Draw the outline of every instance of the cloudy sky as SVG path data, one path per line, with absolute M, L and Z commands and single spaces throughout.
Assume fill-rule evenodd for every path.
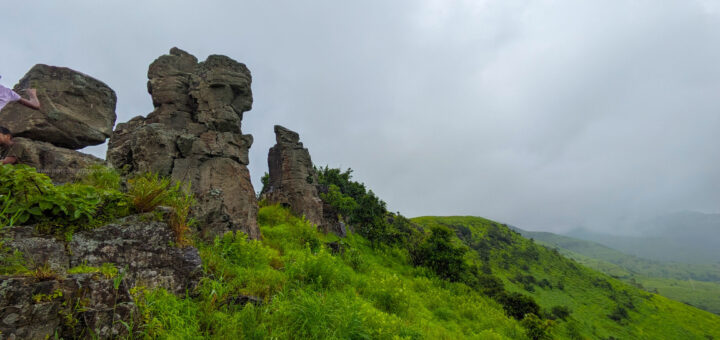
M 146 89 L 147 65 L 176 45 L 203 60 L 210 54 L 224 54 L 247 64 L 253 74 L 254 108 L 244 116 L 243 131 L 255 135 L 250 168 L 256 188 L 267 167 L 267 149 L 274 144 L 273 125 L 278 123 L 298 132 L 316 164 L 354 169 L 355 178 L 363 182 L 388 203 L 390 209 L 408 215 L 479 215 L 534 230 L 562 231 L 578 227 L 615 231 L 626 229 L 633 220 L 678 210 L 719 211 L 720 187 L 720 0 L 635 0 L 613 1 L 537 0 L 531 1 L 495 0 L 453 1 L 449 0 L 279 1 L 150 1 L 43 0 L 15 2 L 1 14 L 0 71 L 2 85 L 11 86 L 36 63 L 70 67 L 107 82 L 118 94 L 118 123 L 153 111 Z M 85 150 L 104 157 L 104 145 Z

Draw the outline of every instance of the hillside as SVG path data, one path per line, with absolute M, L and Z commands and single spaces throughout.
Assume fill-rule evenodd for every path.
M 584 265 L 639 287 L 717 314 L 720 313 L 720 264 L 689 264 L 655 261 L 632 256 L 602 245 L 592 242 L 546 232 L 532 232 L 516 229 L 523 235 L 551 248 L 557 248 L 560 253 Z
M 317 232 L 313 226 L 277 206 L 261 207 L 259 218 L 263 241 L 247 241 L 243 235 L 228 235 L 200 248 L 207 274 L 197 297 L 181 299 L 161 291 L 145 292 L 141 305 L 146 317 L 148 334 L 162 338 L 312 338 L 435 339 L 492 338 L 522 339 L 532 335 L 524 324 L 507 315 L 500 303 L 463 283 L 454 283 L 441 279 L 425 268 L 413 266 L 410 253 L 403 247 L 375 247 L 360 235 L 352 234 L 343 240 Z M 544 314 L 559 310 L 556 306 L 568 307 L 569 316 L 544 321 L 548 337 L 561 338 L 706 339 L 720 336 L 720 317 L 653 294 L 646 293 L 579 265 L 516 234 L 499 224 L 479 218 L 461 217 L 425 217 L 412 220 L 425 228 L 437 225 L 452 227 L 471 245 L 485 244 L 487 251 L 469 252 L 467 260 L 478 261 L 486 254 L 493 274 L 501 279 L 507 290 L 532 297 L 541 307 Z M 241 305 L 243 299 L 257 302 Z M 338 243 L 342 251 L 333 253 Z
M 555 306 L 565 306 L 572 311 L 568 322 L 560 324 L 564 331 L 592 338 L 640 338 L 657 339 L 661 338 L 676 339 L 699 338 L 718 335 L 720 324 L 719 317 L 658 295 L 648 293 L 580 265 L 557 252 L 538 245 L 503 225 L 478 217 L 420 217 L 412 221 L 426 227 L 437 225 L 445 226 L 453 229 L 464 243 L 476 251 L 473 257 L 491 268 L 493 274 L 501 278 L 507 289 L 532 296 L 542 308 L 549 309 Z M 702 320 L 708 328 L 696 327 L 698 320 Z M 627 317 L 619 318 L 620 314 Z

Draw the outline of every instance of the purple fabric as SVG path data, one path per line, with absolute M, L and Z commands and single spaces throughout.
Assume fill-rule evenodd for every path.
M 0 111 L 6 105 L 10 102 L 17 101 L 21 99 L 20 95 L 19 95 L 15 92 L 12 90 L 1 85 L 0 86 Z

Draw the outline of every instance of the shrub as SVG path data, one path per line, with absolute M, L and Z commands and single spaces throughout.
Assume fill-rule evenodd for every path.
M 527 314 L 531 314 L 538 315 L 540 312 L 540 307 L 531 297 L 518 293 L 512 292 L 514 293 L 505 293 L 499 296 L 497 300 L 504 308 L 508 315 L 518 320 L 522 320 Z
M 338 186 L 334 184 L 330 184 L 327 193 L 320 193 L 322 200 L 326 202 L 332 206 L 344 217 L 350 216 L 357 208 L 357 203 L 353 198 L 343 194 Z
M 624 319 L 625 320 L 629 318 L 629 314 L 626 309 L 620 306 L 617 306 L 612 312 L 612 313 L 608 315 L 608 318 L 619 323 L 622 323 Z
M 540 319 L 537 315 L 533 314 L 529 314 L 521 321 L 521 325 L 526 329 L 527 335 L 530 339 L 536 340 L 551 339 L 550 331 L 553 323 L 549 320 L 544 320 Z
M 566 306 L 555 306 L 553 307 L 552 307 L 548 315 L 549 320 L 550 319 L 559 319 L 566 320 L 569 315 L 571 314 L 571 310 Z
M 146 173 L 128 180 L 128 194 L 131 196 L 133 205 L 138 212 L 148 212 L 152 211 L 159 206 L 174 199 L 173 194 L 179 190 L 179 182 L 174 188 L 169 178 L 160 177 L 155 173 Z
M 421 243 L 411 250 L 411 257 L 415 265 L 428 267 L 441 277 L 453 281 L 458 281 L 464 276 L 468 269 L 464 259 L 467 248 L 453 244 L 452 239 L 453 233 L 449 228 L 442 226 L 434 226 L 431 230 L 431 234 Z
M 190 184 L 185 185 L 180 182 L 172 183 L 171 179 L 159 176 L 155 173 L 145 173 L 128 180 L 128 193 L 132 200 L 133 207 L 139 212 L 149 212 L 154 210 L 161 205 L 169 206 L 173 211 L 170 217 L 169 223 L 174 232 L 177 244 L 181 246 L 189 244 L 190 240 L 187 234 L 195 222 L 193 218 L 189 218 L 191 208 L 195 205 L 196 201 L 193 195 L 190 191 Z

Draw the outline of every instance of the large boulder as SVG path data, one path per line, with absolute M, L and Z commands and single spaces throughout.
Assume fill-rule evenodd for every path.
M 182 50 L 173 47 L 168 55 L 161 56 L 150 65 L 148 73 L 148 90 L 151 95 L 155 110 L 146 117 L 136 117 L 125 123 L 118 124 L 109 141 L 107 155 L 108 162 L 128 175 L 152 171 L 164 176 L 170 176 L 175 180 L 189 182 L 198 203 L 192 212 L 200 228 L 201 235 L 210 238 L 228 231 L 240 230 L 255 239 L 260 236 L 257 221 L 258 206 L 248 170 L 248 153 L 253 141 L 252 136 L 241 132 L 241 123 L 244 113 L 252 108 L 251 75 L 246 66 L 225 56 L 211 55 L 203 62 L 198 62 L 197 58 Z
M 116 93 L 101 81 L 71 69 L 38 64 L 33 67 L 19 82 L 13 89 L 17 92 L 30 88 L 37 88 L 41 106 L 40 110 L 34 110 L 17 103 L 11 103 L 4 108 L 0 114 L 0 122 L 12 131 L 14 136 L 26 137 L 34 140 L 48 142 L 61 147 L 72 149 L 79 149 L 87 146 L 102 144 L 111 134 L 116 118 Z
M 274 128 L 277 143 L 268 152 L 269 180 L 260 197 L 271 204 L 281 204 L 289 207 L 293 213 L 306 218 L 325 232 L 333 232 L 341 236 L 345 236 L 344 228 L 337 218 L 337 213 L 332 207 L 321 200 L 318 188 L 318 178 L 311 159 L 309 151 L 299 140 L 299 134 L 277 124 Z
M 38 172 L 46 174 L 57 184 L 69 183 L 79 179 L 86 175 L 89 167 L 100 164 L 105 164 L 105 161 L 97 157 L 69 149 L 58 147 L 46 142 L 36 141 L 20 137 L 12 138 L 23 155 L 19 162 L 36 168 Z

